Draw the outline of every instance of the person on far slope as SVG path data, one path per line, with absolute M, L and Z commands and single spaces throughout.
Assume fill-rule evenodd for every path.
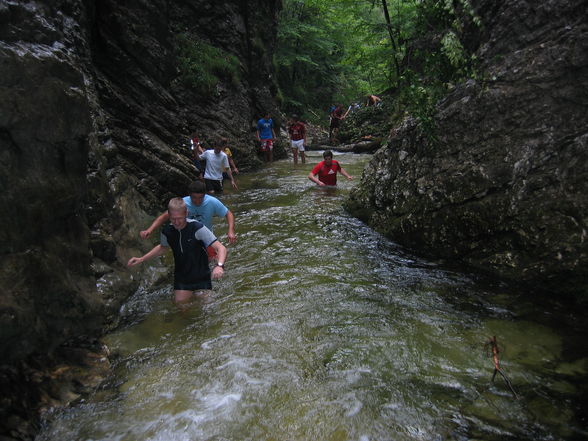
M 378 96 L 371 94 L 367 96 L 366 107 L 373 106 L 377 106 L 380 104 L 381 100 Z
M 349 180 L 354 178 L 346 172 L 340 165 L 338 161 L 333 160 L 333 154 L 330 150 L 326 150 L 323 154 L 324 160 L 318 163 L 309 174 L 308 178 L 313 182 L 320 186 L 337 186 L 337 173 L 339 172 Z
M 337 137 L 339 133 L 340 128 L 342 121 L 345 117 L 342 106 L 338 103 L 335 108 L 331 113 L 329 136 L 329 140 L 331 144 L 336 144 L 338 141 Z

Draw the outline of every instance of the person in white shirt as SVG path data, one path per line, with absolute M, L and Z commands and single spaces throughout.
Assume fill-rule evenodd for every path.
M 213 150 L 207 150 L 200 154 L 199 158 L 206 161 L 206 165 L 204 174 L 204 178 L 207 190 L 210 194 L 223 192 L 223 172 L 226 170 L 228 176 L 231 182 L 232 187 L 236 189 L 238 188 L 236 183 L 233 177 L 227 155 L 223 152 L 223 148 L 220 143 L 216 143 Z

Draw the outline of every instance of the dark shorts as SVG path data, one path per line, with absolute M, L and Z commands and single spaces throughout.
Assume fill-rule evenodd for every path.
M 223 191 L 223 185 L 222 181 L 215 180 L 205 179 L 205 182 L 207 191 L 213 191 L 216 193 L 222 193 Z
M 336 118 L 332 118 L 331 120 L 330 127 L 333 128 L 338 128 L 340 125 L 341 120 Z
M 208 289 L 212 289 L 212 284 L 210 280 L 206 280 L 193 283 L 187 283 L 174 281 L 174 290 L 187 290 L 192 291 Z

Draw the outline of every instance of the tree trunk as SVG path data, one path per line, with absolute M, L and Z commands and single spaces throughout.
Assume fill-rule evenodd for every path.
M 393 51 L 392 55 L 396 71 L 397 78 L 396 80 L 397 86 L 399 82 L 401 74 L 400 66 L 397 58 L 397 54 L 398 50 L 394 36 L 389 13 L 388 9 L 387 0 L 382 0 L 382 5 L 387 27 L 392 46 Z

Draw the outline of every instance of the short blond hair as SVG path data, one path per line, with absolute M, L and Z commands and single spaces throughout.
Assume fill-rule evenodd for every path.
M 168 212 L 175 211 L 175 212 L 180 211 L 184 211 L 188 210 L 183 199 L 179 197 L 177 197 L 171 199 L 168 204 Z

